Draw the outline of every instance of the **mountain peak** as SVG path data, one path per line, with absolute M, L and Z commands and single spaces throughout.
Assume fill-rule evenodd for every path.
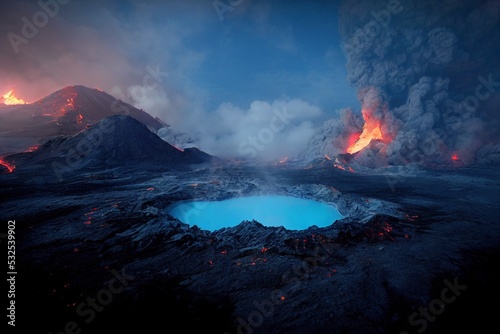
M 120 100 L 97 88 L 91 88 L 81 85 L 74 85 L 62 88 L 30 104 L 20 105 L 2 105 L 0 116 L 0 137 L 3 133 L 9 135 L 0 144 L 0 154 L 4 155 L 23 151 L 34 145 L 39 145 L 49 139 L 61 136 L 74 135 L 110 116 L 119 115 L 127 115 L 146 125 L 148 129 L 155 133 L 168 124 L 146 112 Z
M 116 98 L 97 88 L 91 88 L 81 85 L 75 85 L 73 86 L 67 86 L 33 103 L 36 108 L 32 116 L 50 118 L 60 124 L 71 124 L 82 130 L 88 125 L 94 124 L 107 117 L 118 114 L 124 114 L 129 115 L 143 123 L 151 130 L 156 131 L 166 125 L 144 111 L 136 108 Z

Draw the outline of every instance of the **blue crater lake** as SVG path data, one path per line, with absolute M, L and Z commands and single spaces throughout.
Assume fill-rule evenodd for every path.
M 244 221 L 256 220 L 265 226 L 283 227 L 289 230 L 303 230 L 313 225 L 320 227 L 326 227 L 338 220 L 343 218 L 337 208 L 331 205 L 312 200 L 287 196 L 265 195 L 234 198 L 220 201 L 190 201 L 177 203 L 167 208 L 168 214 L 191 226 L 197 225 L 201 229 L 212 231 L 227 227 L 233 227 Z

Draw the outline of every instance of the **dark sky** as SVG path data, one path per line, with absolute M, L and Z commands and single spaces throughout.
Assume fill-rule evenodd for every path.
M 328 112 L 357 103 L 354 91 L 346 80 L 345 58 L 339 46 L 336 1 L 289 1 L 221 0 L 217 9 L 212 0 L 158 1 L 92 1 L 66 0 L 66 5 L 53 0 L 46 0 L 48 15 L 39 13 L 44 9 L 35 1 L 2 2 L 0 6 L 0 92 L 15 89 L 18 96 L 31 102 L 67 85 L 78 84 L 99 88 L 144 107 L 157 116 L 168 117 L 168 107 L 180 110 L 199 109 L 214 111 L 223 103 L 230 103 L 247 110 L 254 100 L 273 102 L 278 99 L 301 99 L 315 105 Z M 145 99 L 137 92 L 133 95 L 133 88 L 142 85 L 150 67 L 163 73 L 160 89 L 164 91 Z M 38 23 L 37 32 L 24 28 L 26 20 L 32 23 Z
M 498 137 L 498 72 L 499 8 L 497 0 L 431 1 L 343 0 L 292 1 L 264 0 L 147 0 L 141 1 L 53 0 L 21 1 L 0 3 L 0 95 L 13 89 L 19 98 L 32 102 L 68 85 L 78 84 L 99 88 L 162 119 L 178 132 L 185 133 L 209 153 L 236 156 L 252 147 L 265 159 L 275 159 L 296 155 L 309 148 L 316 132 L 319 147 L 331 148 L 331 140 L 325 143 L 320 128 L 325 120 L 338 119 L 342 109 L 352 107 L 355 114 L 360 115 L 361 103 L 380 107 L 378 112 L 372 112 L 391 141 L 386 143 L 396 162 L 410 154 L 430 159 L 441 156 L 457 152 L 471 160 L 477 150 L 488 144 L 496 145 Z M 332 137 L 345 138 L 347 125 L 340 121 L 337 128 L 326 128 Z M 478 100 L 474 112 L 468 112 L 467 99 Z M 481 99 L 477 98 L 477 86 L 486 80 L 492 81 L 480 91 Z M 421 146 L 430 139 L 432 150 Z M 249 144 L 256 136 L 260 141 L 259 145 Z M 272 123 L 278 116 L 282 123 Z M 345 151 L 344 144 L 336 150 Z
M 347 82 L 346 59 L 340 47 L 337 16 L 337 1 L 193 0 L 155 1 L 122 1 L 42 0 L 43 6 L 38 1 L 22 1 L 0 3 L 0 93 L 14 89 L 17 97 L 32 102 L 66 86 L 78 84 L 99 88 L 164 120 L 177 130 L 196 137 L 204 149 L 211 152 L 237 153 L 238 145 L 267 126 L 276 108 L 295 110 L 298 116 L 278 133 L 263 153 L 267 157 L 278 158 L 305 149 L 315 127 L 326 119 L 337 116 L 339 109 L 352 106 L 359 111 L 359 104 L 354 88 Z

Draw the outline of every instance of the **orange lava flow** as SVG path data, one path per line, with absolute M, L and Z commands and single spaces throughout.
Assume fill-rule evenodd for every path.
M 346 168 L 340 165 L 336 164 L 332 165 L 336 168 L 340 169 L 345 171 L 346 169 Z
M 15 167 L 14 165 L 10 164 L 7 162 L 1 159 L 0 160 L 0 165 L 5 166 L 3 167 L 7 168 L 8 172 L 11 173 L 14 171 Z
M 39 145 L 36 145 L 32 146 L 25 150 L 24 152 L 32 152 L 36 151 L 39 147 Z
M 348 140 L 348 144 L 347 146 L 348 148 L 354 146 L 354 145 L 360 137 L 361 133 L 361 132 L 357 133 L 354 133 L 349 136 Z
M 14 95 L 14 90 L 10 90 L 10 91 L 3 95 L 2 96 L 3 103 L 7 105 L 13 105 L 26 104 L 28 103 L 23 100 L 18 98 Z
M 349 146 L 346 151 L 351 154 L 358 152 L 364 148 L 369 145 L 372 140 L 382 140 L 384 139 L 380 128 L 381 124 L 379 119 L 368 117 L 369 112 L 362 112 L 365 123 L 363 127 L 363 131 L 362 132 L 354 143 Z M 352 137 L 349 140 L 351 143 Z
M 279 161 L 280 164 L 282 164 L 288 161 L 288 157 L 285 157 L 280 160 Z

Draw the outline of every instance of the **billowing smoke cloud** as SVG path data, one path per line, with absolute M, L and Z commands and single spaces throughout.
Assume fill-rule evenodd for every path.
M 475 0 L 466 1 L 352 0 L 344 0 L 341 5 L 339 27 L 347 60 L 348 79 L 358 90 L 363 106 L 373 105 L 377 111 L 372 117 L 382 120 L 381 132 L 392 140 L 384 144 L 379 154 L 369 154 L 370 147 L 355 157 L 359 161 L 369 165 L 368 159 L 378 159 L 385 163 L 398 165 L 411 163 L 426 164 L 449 162 L 454 153 L 465 163 L 470 163 L 477 159 L 486 159 L 487 154 L 497 154 L 500 140 L 498 107 L 500 100 L 500 5 L 499 1 Z M 337 139 L 342 128 L 346 129 L 345 137 L 349 136 L 353 123 L 349 118 L 346 125 L 339 125 L 333 120 L 324 126 L 333 128 L 329 139 L 339 152 L 347 148 Z M 379 152 L 381 143 L 372 147 Z M 325 154 L 336 149 L 324 149 Z
M 19 1 L 0 4 L 0 13 L 3 13 L 0 23 L 0 94 L 15 88 L 18 96 L 27 101 L 32 102 L 66 86 L 78 84 L 90 87 L 97 87 L 162 119 L 167 120 L 174 109 L 181 112 L 191 107 L 191 95 L 199 95 L 197 89 L 188 78 L 203 58 L 203 53 L 194 51 L 184 45 L 184 39 L 194 31 L 201 31 L 203 19 L 199 9 L 203 1 L 192 0 L 185 4 L 181 1 L 170 1 L 160 5 L 155 0 L 128 3 L 109 1 L 75 1 L 43 0 L 39 1 Z M 181 19 L 174 16 L 182 7 L 192 15 Z M 152 13 L 170 18 L 161 21 L 151 17 Z
M 201 0 L 179 0 L 167 1 L 149 0 L 138 2 L 41 0 L 42 6 L 38 2 L 20 1 L 0 4 L 0 12 L 5 13 L 0 21 L 0 93 L 14 88 L 20 97 L 30 103 L 68 85 L 81 85 L 100 88 L 115 97 L 131 104 L 166 122 L 170 126 L 160 130 L 159 135 L 167 141 L 181 148 L 195 146 L 215 155 L 260 160 L 273 160 L 294 156 L 304 151 L 318 121 L 323 115 L 320 108 L 301 99 L 285 98 L 273 102 L 272 97 L 267 101 L 256 100 L 247 107 L 241 107 L 231 104 L 232 98 L 229 94 L 220 106 L 216 103 L 208 109 L 207 103 L 210 93 L 193 82 L 197 77 L 197 71 L 206 58 L 205 52 L 220 52 L 223 58 L 232 50 L 217 49 L 217 44 L 207 49 L 198 41 L 208 28 L 228 36 L 232 26 L 222 24 L 211 1 Z M 270 9 L 266 1 L 258 6 L 249 0 L 227 15 L 238 15 L 251 7 L 257 12 L 251 19 L 260 36 L 267 34 L 281 41 L 277 47 L 295 53 L 291 28 L 284 34 L 267 19 Z M 313 91 L 325 87 L 321 80 L 309 80 L 319 84 L 302 84 Z M 26 36 L 26 26 L 34 25 L 36 31 Z M 259 98 L 248 91 L 249 101 Z M 5 37 L 16 33 L 15 40 Z M 48 7 L 53 16 L 41 7 Z M 241 105 L 241 100 L 234 103 Z
M 3 1 L 0 10 L 10 15 L 3 15 L 0 27 L 1 36 L 0 43 L 2 51 L 0 55 L 0 88 L 4 90 L 15 89 L 22 98 L 30 102 L 49 94 L 68 85 L 81 84 L 94 87 L 95 82 L 102 82 L 102 89 L 112 87 L 117 78 L 129 83 L 138 73 L 134 66 L 120 55 L 112 44 L 108 44 L 99 31 L 76 25 L 64 19 L 71 2 L 64 6 L 59 4 L 58 14 L 48 18 L 47 22 L 39 27 L 34 25 L 33 18 L 37 13 L 42 13 L 41 8 L 35 3 L 16 2 L 8 4 Z M 112 63 L 104 62 L 105 58 L 115 59 Z
M 344 153 L 346 148 L 352 144 L 349 139 L 360 133 L 363 125 L 363 120 L 359 114 L 354 112 L 351 108 L 347 108 L 339 110 L 339 117 L 330 119 L 324 122 L 322 126 L 317 128 L 310 141 L 308 148 L 299 156 L 306 160 L 312 160 L 315 158 L 325 155 L 329 157 L 333 157 L 339 154 Z
M 190 122 L 183 121 L 177 128 L 167 128 L 159 130 L 159 135 L 167 141 L 175 144 L 181 148 L 195 146 L 209 153 L 222 157 L 235 157 L 255 161 L 269 161 L 281 159 L 288 157 L 295 157 L 305 150 L 315 130 L 315 121 L 323 115 L 320 108 L 298 99 L 290 100 L 277 100 L 271 103 L 264 101 L 254 101 L 246 110 L 228 103 L 222 104 L 215 113 L 203 113 L 192 118 Z M 194 134 L 189 137 L 185 134 Z
M 276 159 L 299 154 L 306 157 L 345 153 L 351 142 L 362 130 L 366 119 L 379 122 L 383 139 L 356 155 L 358 161 L 374 165 L 388 164 L 431 163 L 448 161 L 455 152 L 463 162 L 470 162 L 479 157 L 486 161 L 500 152 L 498 106 L 500 102 L 500 23 L 500 3 L 493 0 L 449 0 L 437 2 L 430 0 L 344 0 L 340 6 L 339 29 L 347 62 L 348 80 L 356 88 L 363 108 L 362 115 L 350 109 L 338 111 L 339 117 L 328 121 L 317 130 L 316 123 L 326 115 L 319 108 L 300 99 L 257 101 L 244 108 L 228 103 L 206 110 L 207 93 L 192 81 L 205 58 L 204 49 L 192 48 L 193 36 L 200 38 L 211 20 L 219 21 L 211 3 L 203 0 L 161 2 L 157 0 L 134 2 L 105 1 L 105 6 L 94 0 L 84 2 L 51 0 L 42 0 L 44 4 L 58 4 L 55 15 L 38 16 L 38 28 L 28 38 L 22 31 L 25 20 L 32 21 L 41 9 L 39 2 L 18 1 L 0 4 L 0 12 L 4 14 L 0 23 L 0 93 L 22 87 L 19 97 L 31 102 L 67 85 L 80 84 L 99 88 L 160 118 L 172 126 L 161 131 L 162 136 L 183 146 L 195 144 L 213 154 L 261 159 Z M 11 32 L 24 36 L 27 42 L 13 46 L 12 39 L 6 38 Z M 286 43 L 284 49 L 294 52 L 294 44 Z M 286 33 L 281 40 L 288 41 L 293 35 Z M 304 144 L 310 139 L 309 148 Z M 175 15 L 181 12 L 190 15 Z M 241 10 L 250 6 L 237 7 Z

